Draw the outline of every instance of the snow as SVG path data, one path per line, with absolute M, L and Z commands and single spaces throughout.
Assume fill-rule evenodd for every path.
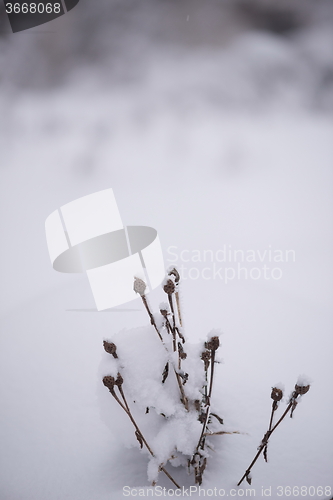
M 166 302 L 162 302 L 159 304 L 159 308 L 160 310 L 164 310 L 169 312 L 170 310 L 169 304 Z
M 195 403 L 203 400 L 204 388 L 207 384 L 201 355 L 205 348 L 205 342 L 195 344 L 185 341 L 182 346 L 187 358 L 181 359 L 182 369 L 178 367 L 178 352 L 173 352 L 172 334 L 167 332 L 164 318 L 159 327 L 159 333 L 163 339 L 163 343 L 152 325 L 145 327 L 121 331 L 106 341 L 113 344 L 112 351 L 107 345 L 100 364 L 99 375 L 100 381 L 106 376 L 117 378 L 119 372 L 122 378 L 122 393 L 114 387 L 118 402 L 114 396 L 114 405 L 121 401 L 128 405 L 137 425 L 153 453 L 152 457 L 147 450 L 149 460 L 147 470 L 147 477 L 150 482 L 158 482 L 160 464 L 167 464 L 170 459 L 173 466 L 187 467 L 195 452 L 202 432 L 202 424 L 198 420 L 200 408 L 196 409 Z M 110 395 L 108 390 L 98 390 L 102 420 L 107 423 L 112 433 L 122 436 L 123 432 L 121 421 L 114 421 L 109 401 Z M 189 402 L 189 411 L 186 410 L 180 400 L 180 395 L 174 372 L 180 373 L 188 377 L 183 389 Z M 162 383 L 162 376 L 166 363 L 169 364 L 168 375 Z M 207 341 L 217 335 L 219 331 L 215 329 L 208 334 Z M 221 431 L 221 427 L 214 426 L 215 421 L 209 428 L 210 433 L 213 429 Z M 132 446 L 141 447 L 141 442 L 133 441 Z M 210 457 L 206 449 L 201 452 L 202 456 Z M 125 436 L 123 444 L 129 446 L 128 436 Z M 116 345 L 116 359 L 114 350 Z M 173 324 L 171 316 L 169 321 Z M 122 399 L 125 395 L 126 401 Z
M 308 377 L 309 376 L 302 374 L 304 375 L 299 375 L 299 376 L 296 383 L 297 385 L 302 387 L 303 386 L 307 386 L 312 384 L 312 379 Z
M 273 387 L 279 389 L 283 392 L 285 391 L 285 387 L 283 383 L 279 382 L 276 385 L 275 383 Z
M 223 50 L 169 53 L 158 52 L 148 60 L 144 81 L 121 86 L 107 85 L 92 76 L 90 84 L 81 84 L 77 75 L 66 85 L 42 92 L 3 90 L 0 97 L 3 108 L 2 159 L 2 278 L 3 285 L 0 383 L 3 404 L 0 431 L 2 447 L 1 496 L 4 500 L 102 500 L 123 498 L 122 487 L 143 488 L 156 476 L 156 464 L 138 444 L 130 420 L 101 382 L 102 377 L 124 369 L 124 391 L 161 461 L 176 447 L 188 455 L 199 429 L 197 420 L 175 401 L 175 385 L 170 373 L 163 389 L 155 377 L 162 372 L 168 356 L 148 318 L 140 297 L 123 306 L 97 314 L 86 277 L 57 273 L 50 267 L 44 232 L 44 220 L 54 209 L 76 198 L 112 186 L 125 224 L 150 226 L 158 229 L 168 269 L 169 264 L 187 267 L 187 277 L 178 285 L 188 355 L 181 368 L 193 374 L 184 387 L 194 400 L 203 381 L 198 354 L 208 333 L 216 327 L 223 330 L 219 352 L 225 363 L 216 365 L 212 410 L 224 419 L 224 431 L 237 433 L 209 437 L 216 452 L 210 451 L 202 487 L 234 489 L 253 457 L 267 428 L 271 407 L 270 393 L 276 379 L 285 385 L 287 391 L 278 411 L 282 412 L 296 383 L 312 385 L 291 419 L 286 418 L 270 439 L 267 464 L 259 458 L 252 471 L 252 486 L 260 497 L 262 488 L 272 488 L 272 499 L 278 486 L 333 487 L 332 416 L 332 239 L 332 127 L 330 89 L 318 93 L 316 66 L 328 68 L 332 52 L 326 50 L 327 30 L 319 30 L 285 41 L 261 34 L 246 37 Z M 295 249 L 295 262 L 279 263 L 284 275 L 278 280 L 233 279 L 227 283 L 217 277 L 206 280 L 201 271 L 214 263 L 168 262 L 168 247 L 218 251 L 224 244 L 243 249 Z M 193 484 L 193 476 L 186 476 L 179 456 L 167 470 L 186 488 Z M 158 288 L 147 296 L 159 328 L 162 321 L 158 306 L 167 296 Z M 115 359 L 103 350 L 103 339 L 116 343 L 120 359 Z M 160 472 L 157 484 L 170 489 L 171 482 Z M 188 278 L 188 267 L 200 270 L 198 279 Z M 273 75 L 276 68 L 279 77 L 262 83 L 261 76 Z M 180 417 L 166 422 L 159 412 Z M 291 70 L 290 84 L 281 75 Z M 313 385 L 306 376 L 297 377 L 305 371 L 315 381 Z M 309 64 L 299 54 L 312 54 Z M 157 408 L 145 415 L 145 405 Z M 266 60 L 270 70 L 262 69 Z

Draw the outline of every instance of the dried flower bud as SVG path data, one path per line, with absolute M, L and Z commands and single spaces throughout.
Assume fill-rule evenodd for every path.
M 117 349 L 115 344 L 104 340 L 103 343 L 104 348 L 107 353 L 111 354 L 114 358 L 118 358 L 118 356 L 116 352 L 116 348 Z
M 163 288 L 166 294 L 167 293 L 169 295 L 173 294 L 175 290 L 175 285 L 173 281 L 174 280 L 168 279 L 166 283 Z
M 118 371 L 117 378 L 115 381 L 115 386 L 116 384 L 119 388 L 123 383 L 123 378 L 119 372 Z
M 174 268 L 168 273 L 170 277 L 170 275 L 174 275 L 175 277 L 175 281 L 177 284 L 180 280 L 180 276 L 176 268 Z
M 211 338 L 206 344 L 205 342 L 205 346 L 208 350 L 212 351 L 216 351 L 219 347 L 220 343 L 219 341 L 219 337 L 217 336 L 213 336 L 215 337 L 211 337 Z
M 106 376 L 104 377 L 103 378 L 103 383 L 111 392 L 113 389 L 115 384 L 115 380 L 114 377 L 110 376 Z
M 145 283 L 142 279 L 135 277 L 134 284 L 133 288 L 135 292 L 140 294 L 140 296 L 143 296 L 146 288 L 146 284 Z
M 165 309 L 160 309 L 160 312 L 162 316 L 166 318 L 168 314 L 168 311 Z
M 271 394 L 271 398 L 275 401 L 280 401 L 282 399 L 283 395 L 283 393 L 281 389 L 274 387 L 273 386 Z
M 310 389 L 310 385 L 300 385 L 296 384 L 295 386 L 295 390 L 297 394 L 302 395 L 306 394 L 309 390 Z

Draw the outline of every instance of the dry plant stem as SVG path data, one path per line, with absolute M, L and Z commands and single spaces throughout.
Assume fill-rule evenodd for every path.
M 288 405 L 284 413 L 273 427 L 270 432 L 270 434 L 273 432 L 285 417 L 291 408 L 293 404 L 293 401 L 297 399 L 298 395 L 298 394 L 294 392 Z
M 258 449 L 258 451 L 253 460 L 244 474 L 240 481 L 239 481 L 237 485 L 238 487 L 249 474 L 251 470 L 251 469 L 259 457 L 261 453 L 265 447 L 268 443 L 268 441 L 271 435 L 278 426 L 288 413 L 292 407 L 293 403 L 293 402 L 298 396 L 298 394 L 294 392 L 288 405 L 285 411 L 278 421 L 271 430 L 268 430 L 264 436 L 262 441 Z
M 166 320 L 166 324 L 168 332 L 169 334 L 170 332 L 173 338 L 173 350 L 175 353 L 177 349 L 176 340 L 176 333 L 174 329 L 172 327 L 167 317 Z
M 173 324 L 173 330 L 175 330 L 175 317 L 173 303 L 172 298 L 172 294 L 168 294 L 168 298 L 170 306 L 171 312 L 172 312 Z
M 162 337 L 158 329 L 153 315 L 151 312 L 147 301 L 145 295 L 142 295 L 141 297 L 146 309 L 151 321 L 151 323 L 154 327 L 158 335 L 166 350 L 168 351 L 166 346 L 165 345 Z M 180 375 L 177 372 L 175 368 L 174 369 L 174 370 L 177 381 L 181 395 L 181 401 L 183 404 L 186 410 L 188 411 L 188 401 L 185 395 Z M 172 333 L 173 331 L 172 327 L 171 329 Z M 171 326 L 169 322 L 168 322 L 170 326 L 171 327 Z M 177 349 L 177 347 L 174 348 Z
M 186 410 L 189 410 L 188 404 L 188 400 L 185 394 L 182 381 L 180 376 L 174 366 L 174 370 L 177 382 L 181 395 L 181 400 Z M 174 340 L 174 353 L 177 349 L 175 339 Z M 171 326 L 169 322 L 167 322 L 168 328 L 170 328 Z M 172 327 L 171 329 L 172 332 Z M 180 365 L 179 368 L 180 370 Z
M 127 414 L 134 426 L 137 432 L 140 436 L 143 442 L 151 455 L 155 458 L 155 456 L 152 450 L 147 442 L 144 437 L 132 415 L 126 399 L 123 391 L 121 386 L 118 387 L 118 388 L 124 402 L 125 406 L 123 405 L 117 396 L 114 390 L 109 389 L 112 395 L 124 410 Z M 160 465 L 160 470 L 164 472 L 166 476 L 170 479 L 177 488 L 180 489 L 180 487 L 176 481 L 173 478 L 166 470 L 163 466 Z
M 172 327 L 167 317 L 166 319 L 166 326 L 169 334 L 171 334 L 173 339 L 173 351 L 176 352 L 177 350 L 177 337 L 176 328 L 172 328 Z M 181 367 L 181 359 L 178 350 L 178 368 L 180 371 Z
M 168 298 L 172 315 L 173 324 L 172 328 L 173 344 L 174 348 L 174 352 L 178 351 L 177 350 L 176 335 L 176 330 L 175 317 L 173 304 L 172 295 L 170 294 L 168 294 Z
M 189 408 L 188 405 L 188 401 L 185 395 L 181 378 L 175 369 L 175 373 L 178 385 L 180 390 L 181 396 L 181 400 L 184 405 L 185 408 L 188 412 Z
M 168 298 L 172 314 L 173 320 L 173 325 L 172 329 L 169 320 L 168 322 L 172 332 L 173 338 L 173 342 L 174 352 L 178 351 L 178 369 L 181 370 L 181 359 L 179 351 L 177 349 L 177 331 L 179 335 L 179 333 L 178 328 L 177 330 L 175 319 L 175 315 L 172 296 L 171 294 L 168 294 Z M 179 314 L 179 309 L 178 312 Z
M 208 395 L 206 401 L 206 413 L 201 434 L 196 449 L 196 454 L 201 446 L 202 450 L 204 447 L 205 437 L 205 433 L 210 411 L 210 400 L 212 392 L 213 380 L 214 374 L 215 354 L 215 350 L 211 351 L 211 364 L 210 383 Z
M 274 415 L 274 412 L 277 410 L 278 406 L 277 401 L 273 401 L 272 406 L 272 408 L 271 413 L 269 426 L 268 431 L 270 432 L 272 428 L 272 424 Z M 267 462 L 267 442 L 265 446 L 263 452 L 265 461 Z
M 180 307 L 179 294 L 178 289 L 180 278 L 180 276 L 176 268 L 174 268 L 169 272 L 169 276 L 174 275 L 175 279 L 175 293 L 177 308 L 179 323 L 181 327 L 182 325 L 182 320 Z
M 182 326 L 182 319 L 180 307 L 179 294 L 179 293 L 177 290 L 175 293 L 177 307 L 178 315 L 180 326 Z
M 208 376 L 208 368 L 207 366 L 207 370 L 205 366 L 205 378 L 206 384 L 204 388 L 205 402 L 207 402 L 208 398 L 207 392 Z
M 172 297 L 172 294 L 168 294 L 168 298 L 172 315 L 173 320 L 173 324 L 172 328 L 168 319 L 167 323 L 171 329 L 173 338 L 173 344 L 174 352 L 178 352 L 178 364 L 178 368 L 181 369 L 181 365 L 180 356 L 177 348 L 176 329 L 175 316 Z M 188 405 L 188 401 L 185 395 L 185 394 L 182 381 L 180 376 L 175 369 L 175 372 L 177 381 L 181 394 L 181 399 L 187 411 L 189 409 Z
M 145 295 L 142 295 L 141 297 L 146 309 L 151 321 L 151 323 L 154 327 L 159 337 L 163 344 L 164 344 L 163 339 L 157 327 L 154 317 L 149 308 Z
M 214 349 L 211 353 L 211 369 L 210 382 L 210 386 L 208 396 L 208 403 L 210 406 L 210 400 L 212 392 L 213 381 L 214 371 L 215 355 L 215 351 Z

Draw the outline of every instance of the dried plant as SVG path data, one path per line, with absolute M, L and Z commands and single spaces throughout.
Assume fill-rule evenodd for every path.
M 154 400 L 139 401 L 146 419 L 150 419 L 152 414 L 157 413 L 160 426 L 171 424 L 167 429 L 182 429 L 190 422 L 196 432 L 191 435 L 191 445 L 185 452 L 172 442 L 170 449 L 171 453 L 161 455 L 154 439 L 150 434 L 149 440 L 154 446 L 149 445 L 134 417 L 124 392 L 124 378 L 127 393 L 132 390 L 132 401 L 141 399 L 132 389 L 131 382 L 127 377 L 123 362 L 121 348 L 119 353 L 114 342 L 103 340 L 104 349 L 113 359 L 113 372 L 117 376 L 107 375 L 103 377 L 103 383 L 131 421 L 135 430 L 135 436 L 141 448 L 146 448 L 152 459 L 150 463 L 154 469 L 150 476 L 152 484 L 156 484 L 158 473 L 163 472 L 177 488 L 181 488 L 166 468 L 168 461 L 177 460 L 179 464 L 187 467 L 189 473 L 193 473 L 195 484 L 201 485 L 212 445 L 208 440 L 210 436 L 220 436 L 226 434 L 240 434 L 239 431 L 223 431 L 219 426 L 225 423 L 212 407 L 212 395 L 218 351 L 220 347 L 220 339 L 216 331 L 212 331 L 205 343 L 193 350 L 183 334 L 179 294 L 180 275 L 174 267 L 168 273 L 162 285 L 163 290 L 167 296 L 167 302 L 160 304 L 159 310 L 160 316 L 153 314 L 146 295 L 147 284 L 141 278 L 135 277 L 133 288 L 140 296 L 150 321 L 160 341 L 162 355 L 159 358 L 158 378 L 154 375 L 155 384 L 160 384 L 161 391 L 172 388 L 173 399 L 177 401 L 177 409 L 170 412 L 155 408 Z M 271 435 L 289 412 L 292 417 L 297 405 L 299 396 L 307 393 L 310 385 L 299 379 L 289 399 L 287 407 L 278 421 L 274 424 L 275 415 L 283 396 L 283 391 L 279 386 L 273 387 L 271 392 L 272 406 L 268 429 L 264 435 L 255 456 L 239 482 L 238 487 L 245 478 L 251 485 L 251 469 L 262 452 L 266 463 L 268 444 Z
M 135 420 L 132 414 L 126 399 L 122 388 L 123 380 L 122 376 L 118 373 L 117 379 L 111 376 L 105 376 L 103 379 L 103 383 L 109 390 L 111 394 L 117 402 L 127 414 L 135 428 L 135 435 L 140 445 L 140 448 L 143 448 L 143 443 L 151 455 L 155 458 L 155 455 L 151 448 L 144 437 Z M 173 483 L 177 488 L 181 488 L 178 484 L 173 478 L 166 470 L 163 466 L 163 464 L 160 464 L 159 468 Z M 119 398 L 116 393 L 114 387 L 116 386 L 118 389 L 123 402 Z
M 173 368 L 176 378 L 180 393 L 180 399 L 186 410 L 189 409 L 188 403 L 183 386 L 186 381 L 186 374 L 181 373 L 181 360 L 185 353 L 184 354 L 183 348 L 181 353 L 178 348 L 179 344 L 178 339 L 180 339 L 184 344 L 185 340 L 183 336 L 180 332 L 180 328 L 176 326 L 176 317 L 173 302 L 173 295 L 176 290 L 176 285 L 171 276 L 176 271 L 174 270 L 169 275 L 163 287 L 164 291 L 168 295 L 168 299 L 171 311 L 171 324 L 169 318 L 168 319 L 169 314 L 166 308 L 160 310 L 162 316 L 163 316 L 168 333 L 172 335 L 173 341 L 173 351 L 178 353 L 178 366 L 173 366 Z M 157 326 L 153 314 L 150 309 L 145 293 L 146 286 L 142 279 L 135 278 L 133 290 L 140 294 L 142 300 L 146 310 L 150 318 L 151 323 L 154 327 L 158 335 L 166 350 L 168 350 L 164 343 L 162 335 Z M 165 382 L 169 372 L 169 368 L 167 365 L 164 369 L 162 376 L 162 381 Z M 179 281 L 179 275 L 177 271 L 178 283 Z M 180 310 L 178 302 L 178 315 Z
M 213 336 L 205 344 L 206 351 L 202 353 L 201 358 L 204 362 L 206 381 L 204 396 L 200 409 L 199 419 L 202 424 L 202 431 L 194 453 L 189 464 L 193 466 L 195 474 L 195 483 L 201 485 L 203 473 L 205 470 L 207 462 L 207 457 L 203 454 L 207 434 L 206 431 L 210 415 L 215 417 L 223 425 L 223 420 L 214 413 L 210 413 L 212 389 L 213 385 L 215 361 L 215 354 L 220 344 L 218 336 Z M 208 378 L 207 374 L 209 366 L 211 367 L 210 372 L 209 389 L 207 394 L 207 388 Z
M 134 291 L 139 294 L 150 320 L 167 355 L 167 361 L 161 374 L 161 383 L 163 387 L 171 373 L 174 373 L 179 393 L 179 399 L 186 413 L 195 412 L 197 416 L 197 420 L 201 425 L 201 430 L 197 438 L 197 444 L 193 446 L 193 452 L 187 459 L 189 470 L 194 472 L 195 482 L 201 484 L 203 475 L 207 462 L 206 439 L 208 435 L 221 435 L 223 432 L 210 432 L 208 426 L 213 416 L 219 424 L 223 424 L 223 420 L 215 413 L 211 413 L 211 400 L 216 360 L 215 356 L 220 344 L 219 337 L 212 334 L 205 343 L 201 357 L 205 382 L 199 391 L 201 398 L 192 400 L 186 393 L 186 383 L 192 375 L 182 370 L 182 362 L 188 359 L 185 336 L 182 331 L 182 319 L 180 307 L 179 292 L 180 275 L 174 267 L 168 273 L 162 287 L 167 296 L 168 302 L 160 305 L 161 320 L 156 320 L 146 296 L 146 283 L 140 278 L 134 277 Z M 103 377 L 103 383 L 109 390 L 112 396 L 127 414 L 135 428 L 135 435 L 141 447 L 145 446 L 152 457 L 157 458 L 151 447 L 147 442 L 133 416 L 124 393 L 122 376 L 119 372 L 116 378 L 110 375 Z M 117 348 L 114 343 L 105 340 L 103 344 L 106 352 L 121 362 L 118 357 Z M 159 466 L 159 470 L 165 473 L 174 484 L 178 487 L 177 483 L 166 470 L 162 462 Z M 150 413 L 150 407 L 145 407 L 145 414 Z M 177 455 L 177 449 L 171 458 L 174 459 Z M 161 413 L 167 420 L 165 415 Z
M 310 384 L 298 382 L 295 386 L 295 389 L 292 393 L 289 399 L 288 404 L 286 409 L 276 424 L 272 428 L 272 425 L 274 414 L 278 407 L 278 402 L 283 398 L 283 393 L 281 389 L 276 387 L 272 387 L 271 398 L 273 399 L 271 415 L 270 420 L 269 427 L 262 440 L 258 448 L 258 450 L 254 458 L 237 485 L 238 486 L 242 483 L 244 479 L 251 485 L 252 480 L 251 475 L 251 470 L 253 466 L 263 451 L 266 463 L 267 461 L 267 447 L 269 439 L 272 434 L 288 413 L 290 412 L 291 419 L 298 402 L 296 401 L 299 396 L 307 393 L 310 388 Z

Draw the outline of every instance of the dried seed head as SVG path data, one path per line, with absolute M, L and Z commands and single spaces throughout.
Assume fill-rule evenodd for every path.
M 206 344 L 205 342 L 205 346 L 208 350 L 212 351 L 216 351 L 219 347 L 220 343 L 219 341 L 219 337 L 217 336 L 213 336 L 215 337 L 211 337 L 211 338 Z
M 168 311 L 165 309 L 160 309 L 160 312 L 162 316 L 166 318 L 168 314 Z
M 142 279 L 135 277 L 134 278 L 134 284 L 133 288 L 135 292 L 140 294 L 140 296 L 143 296 L 146 288 L 146 284 L 145 283 Z
M 283 393 L 281 389 L 274 387 L 273 386 L 271 394 L 271 398 L 275 401 L 280 401 L 282 399 L 283 395 Z
M 175 285 L 173 281 L 174 280 L 168 279 L 166 283 L 163 288 L 166 294 L 167 293 L 169 295 L 173 294 L 175 290 Z
M 115 384 L 115 380 L 114 377 L 110 376 L 106 376 L 104 377 L 103 378 L 103 383 L 110 391 L 113 390 Z
M 123 383 L 123 378 L 119 372 L 118 371 L 117 378 L 115 381 L 115 386 L 116 384 L 119 388 Z
M 297 394 L 302 395 L 306 394 L 309 390 L 310 389 L 310 385 L 300 385 L 296 384 L 295 386 L 295 390 Z
M 115 344 L 104 340 L 103 343 L 104 348 L 107 353 L 111 354 L 114 358 L 118 358 L 118 356 L 116 352 L 116 348 L 117 349 Z
M 177 284 L 180 280 L 180 276 L 176 268 L 174 268 L 168 273 L 170 277 L 170 275 L 174 275 L 175 277 L 175 281 Z

